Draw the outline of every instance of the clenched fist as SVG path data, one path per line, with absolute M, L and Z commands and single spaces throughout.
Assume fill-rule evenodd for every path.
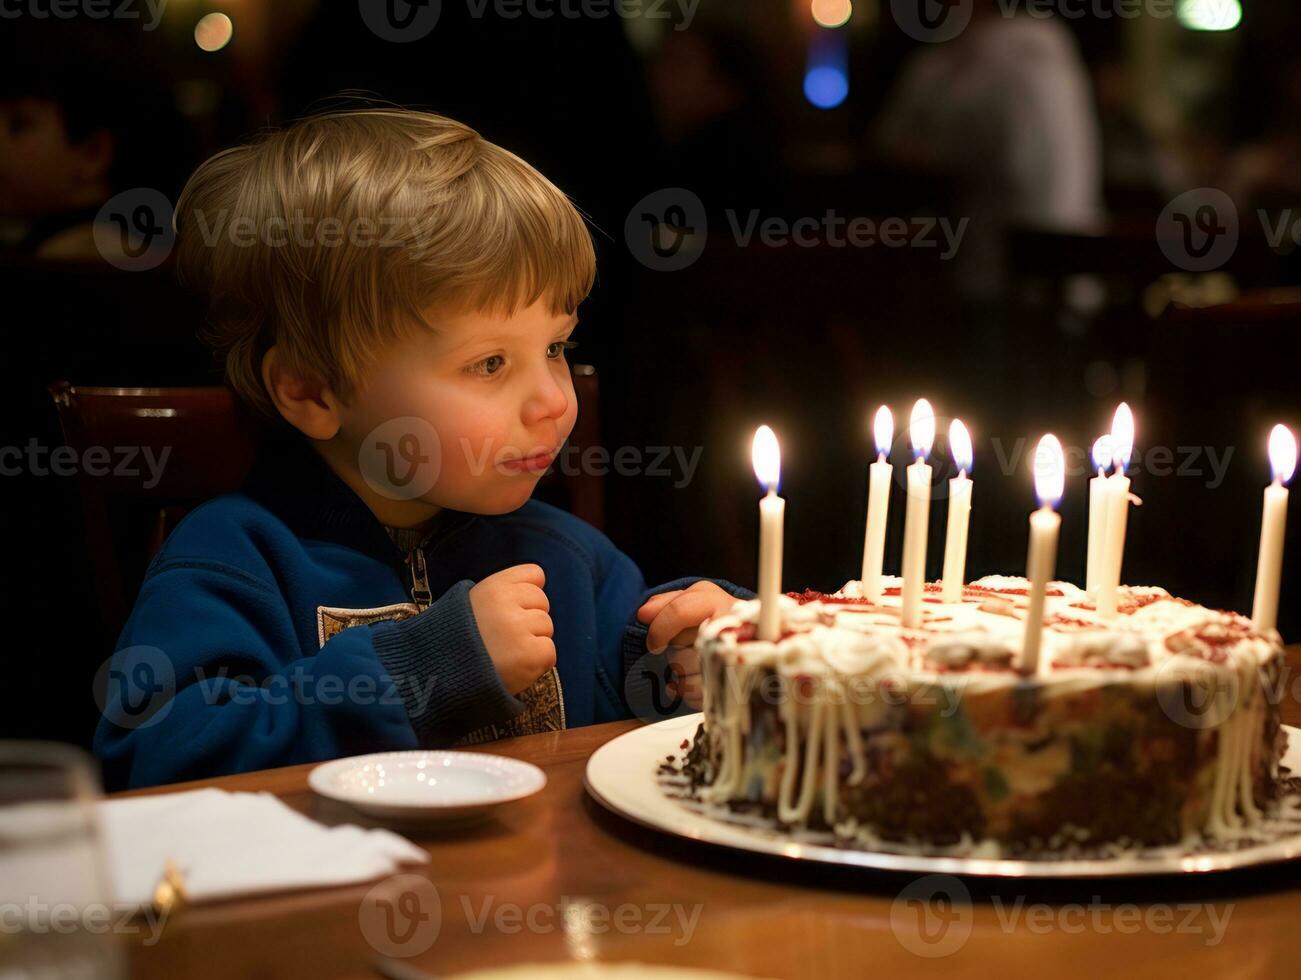
M 698 655 L 693 645 L 700 625 L 706 620 L 729 610 L 736 599 L 713 583 L 704 580 L 693 583 L 688 589 L 663 592 L 651 597 L 637 612 L 639 622 L 648 624 L 647 647 L 654 654 L 670 646 L 676 648 L 670 652 L 675 680 L 669 684 L 669 693 L 680 694 L 691 707 L 700 708 L 703 699 Z
M 535 564 L 523 564 L 504 569 L 479 581 L 469 591 L 470 603 L 482 638 L 499 676 L 510 693 L 516 696 L 555 664 L 556 656 L 548 600 L 543 590 L 545 578 L 542 568 Z

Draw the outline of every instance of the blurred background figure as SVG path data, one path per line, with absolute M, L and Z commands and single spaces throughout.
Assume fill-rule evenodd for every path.
M 1058 18 L 1006 17 L 996 0 L 976 0 L 970 26 L 953 41 L 917 52 L 907 64 L 879 123 L 878 139 L 896 162 L 954 178 L 957 211 L 972 218 L 966 246 L 961 254 L 958 275 L 963 296 L 976 304 L 997 301 L 1007 287 L 1006 231 L 1012 224 L 1067 233 L 1099 229 L 1102 219 L 1102 146 L 1088 73 L 1069 30 Z
M 151 187 L 173 197 L 193 163 L 197 150 L 176 103 L 176 93 L 164 68 L 141 42 L 149 38 L 112 22 L 96 24 L 7 20 L 0 44 L 0 218 L 3 243 L 22 255 L 58 261 L 99 261 L 92 225 L 106 202 L 117 192 L 136 187 Z
M 1098 231 L 1102 221 L 1102 152 L 1097 114 L 1088 75 L 1071 33 L 1057 17 L 1006 16 L 997 0 L 976 0 L 968 28 L 954 40 L 917 52 L 905 67 L 879 123 L 878 139 L 895 162 L 952 178 L 957 212 L 971 219 L 967 241 L 956 272 L 964 298 L 980 305 L 1002 298 L 1008 282 L 1006 231 L 1014 225 L 1061 232 Z

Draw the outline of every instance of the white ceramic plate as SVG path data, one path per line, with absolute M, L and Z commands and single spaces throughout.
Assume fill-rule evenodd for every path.
M 969 858 L 872 851 L 797 840 L 768 829 L 722 821 L 667 795 L 655 771 L 668 755 L 681 756 L 681 742 L 694 738 L 701 714 L 669 719 L 625 733 L 597 749 L 589 759 L 584 782 L 589 793 L 608 810 L 647 827 L 697 841 L 743 850 L 808 861 L 902 872 L 962 874 L 977 876 L 1054 878 L 1184 874 L 1229 870 L 1301 858 L 1301 831 L 1255 846 L 1187 854 L 1173 852 L 1083 860 L 1014 860 Z M 1282 762 L 1294 772 L 1301 771 L 1301 730 L 1287 727 L 1289 747 Z
M 309 787 L 322 796 L 347 803 L 364 813 L 388 819 L 427 822 L 458 821 L 482 816 L 491 808 L 532 795 L 546 786 L 546 774 L 535 765 L 496 755 L 470 752 L 414 750 L 372 754 L 335 760 L 315 767 L 308 776 Z

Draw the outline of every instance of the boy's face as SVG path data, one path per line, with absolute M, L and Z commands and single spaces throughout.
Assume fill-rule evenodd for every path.
M 483 514 L 511 512 L 525 503 L 573 429 L 578 409 L 565 352 L 578 317 L 567 314 L 553 315 L 543 299 L 509 317 L 497 314 L 426 315 L 437 330 L 391 344 L 367 374 L 364 386 L 349 405 L 340 409 L 341 429 L 334 442 L 344 461 L 350 460 L 366 486 L 382 500 L 377 512 L 384 521 L 411 527 L 443 508 Z

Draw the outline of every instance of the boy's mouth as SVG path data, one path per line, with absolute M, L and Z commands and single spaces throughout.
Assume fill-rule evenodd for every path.
M 498 465 L 501 469 L 510 473 L 541 473 L 549 467 L 557 454 L 557 450 L 552 449 L 535 452 L 520 458 L 501 460 Z

